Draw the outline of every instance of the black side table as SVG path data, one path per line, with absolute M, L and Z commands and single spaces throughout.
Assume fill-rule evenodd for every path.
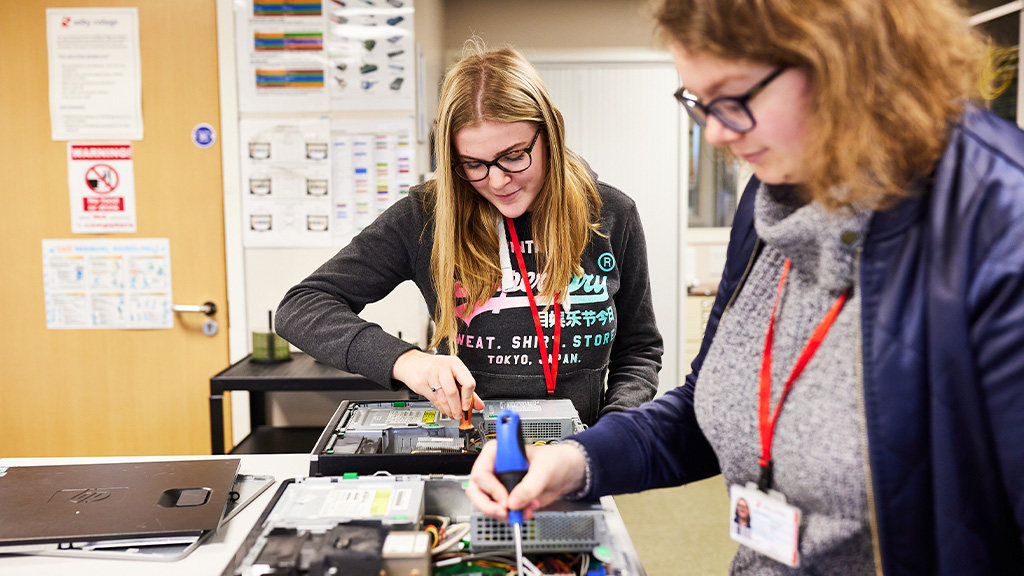
M 378 391 L 383 395 L 394 394 L 367 378 L 340 370 L 316 361 L 306 353 L 292 353 L 291 360 L 273 364 L 255 363 L 249 355 L 211 378 L 210 383 L 211 454 L 224 454 L 223 392 L 230 390 L 250 391 L 250 434 L 233 449 L 231 453 L 281 453 L 311 451 L 323 428 L 277 427 L 267 425 L 265 391 L 343 391 L 347 390 Z

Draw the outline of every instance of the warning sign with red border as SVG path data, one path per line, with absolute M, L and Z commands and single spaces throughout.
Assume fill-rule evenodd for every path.
M 72 225 L 72 233 L 127 233 L 136 232 L 137 225 L 136 216 L 132 147 L 130 142 L 114 142 L 92 143 L 68 142 L 68 170 Z

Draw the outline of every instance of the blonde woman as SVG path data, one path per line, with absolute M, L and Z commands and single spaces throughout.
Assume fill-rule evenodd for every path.
M 333 258 L 286 294 L 277 313 L 277 332 L 324 363 L 368 377 L 389 388 L 407 387 L 453 418 L 471 406 L 482 409 L 480 398 L 570 398 L 587 425 L 606 413 L 638 405 L 655 397 L 663 345 L 654 320 L 643 230 L 634 202 L 620 191 L 597 180 L 584 160 L 566 148 L 564 124 L 535 69 L 515 49 L 486 50 L 474 41 L 466 56 L 445 74 L 437 123 L 435 176 L 385 212 Z M 437 325 L 433 343 L 441 354 L 427 354 L 356 316 L 367 303 L 380 300 L 406 279 L 416 282 Z
M 751 165 L 756 178 L 746 190 L 734 222 L 725 271 L 700 353 L 687 384 L 641 407 L 605 418 L 594 427 L 554 447 L 529 450 L 530 471 L 510 495 L 493 476 L 493 448 L 485 448 L 476 462 L 467 492 L 482 511 L 501 517 L 507 509 L 533 510 L 563 494 L 589 497 L 677 485 L 722 473 L 733 503 L 742 498 L 750 507 L 756 529 L 735 537 L 741 544 L 729 572 L 734 575 L 793 574 L 977 575 L 1020 574 L 1024 561 L 1024 132 L 966 101 L 980 71 L 980 45 L 953 0 L 660 0 L 657 16 L 683 84 L 675 95 L 713 145 L 725 147 Z

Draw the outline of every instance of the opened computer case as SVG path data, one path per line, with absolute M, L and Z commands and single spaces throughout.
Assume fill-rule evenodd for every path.
M 484 400 L 485 410 L 472 412 L 473 429 L 460 431 L 460 421 L 449 418 L 427 401 L 342 401 L 311 452 L 310 476 L 328 476 L 348 474 L 371 474 L 381 471 L 397 474 L 468 474 L 478 453 L 487 439 L 493 438 L 498 414 L 506 408 L 515 411 L 520 417 L 524 439 L 527 444 L 552 443 L 583 430 L 583 425 L 570 399 L 506 399 Z
M 464 494 L 469 477 L 454 475 L 376 475 L 356 477 L 309 477 L 284 482 L 221 576 L 458 576 L 507 574 L 515 570 L 514 533 L 506 522 L 479 514 Z M 624 525 L 609 498 L 605 504 L 560 501 L 538 512 L 523 525 L 523 550 L 529 566 L 539 570 L 533 573 L 637 576 L 644 575 Z

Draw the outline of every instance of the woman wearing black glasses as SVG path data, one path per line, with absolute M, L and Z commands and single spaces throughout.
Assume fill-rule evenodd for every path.
M 407 386 L 453 418 L 486 398 L 571 398 L 583 422 L 591 425 L 600 415 L 638 405 L 655 397 L 663 347 L 653 314 L 644 235 L 634 202 L 620 191 L 596 180 L 585 162 L 565 146 L 563 122 L 535 69 L 514 49 L 485 51 L 480 42 L 470 42 L 466 56 L 445 74 L 436 129 L 436 175 L 384 213 L 327 263 L 287 293 L 277 313 L 277 330 L 283 337 L 321 361 L 370 378 L 391 389 Z M 381 299 L 406 279 L 416 282 L 438 326 L 432 342 L 443 354 L 426 354 L 356 316 L 365 305 Z
M 588 497 L 677 485 L 722 473 L 733 503 L 747 502 L 755 531 L 733 537 L 741 543 L 731 574 L 806 574 L 969 575 L 1022 574 L 1024 558 L 1024 132 L 965 100 L 980 77 L 980 44 L 952 0 L 662 0 L 656 14 L 684 86 L 675 94 L 710 141 L 750 163 L 756 177 L 741 200 L 712 317 L 686 385 L 634 410 L 612 415 L 559 446 L 530 450 L 530 471 L 510 495 L 492 475 L 492 448 L 478 457 L 467 492 L 481 511 L 501 517 L 507 508 L 533 510 L 565 493 Z

